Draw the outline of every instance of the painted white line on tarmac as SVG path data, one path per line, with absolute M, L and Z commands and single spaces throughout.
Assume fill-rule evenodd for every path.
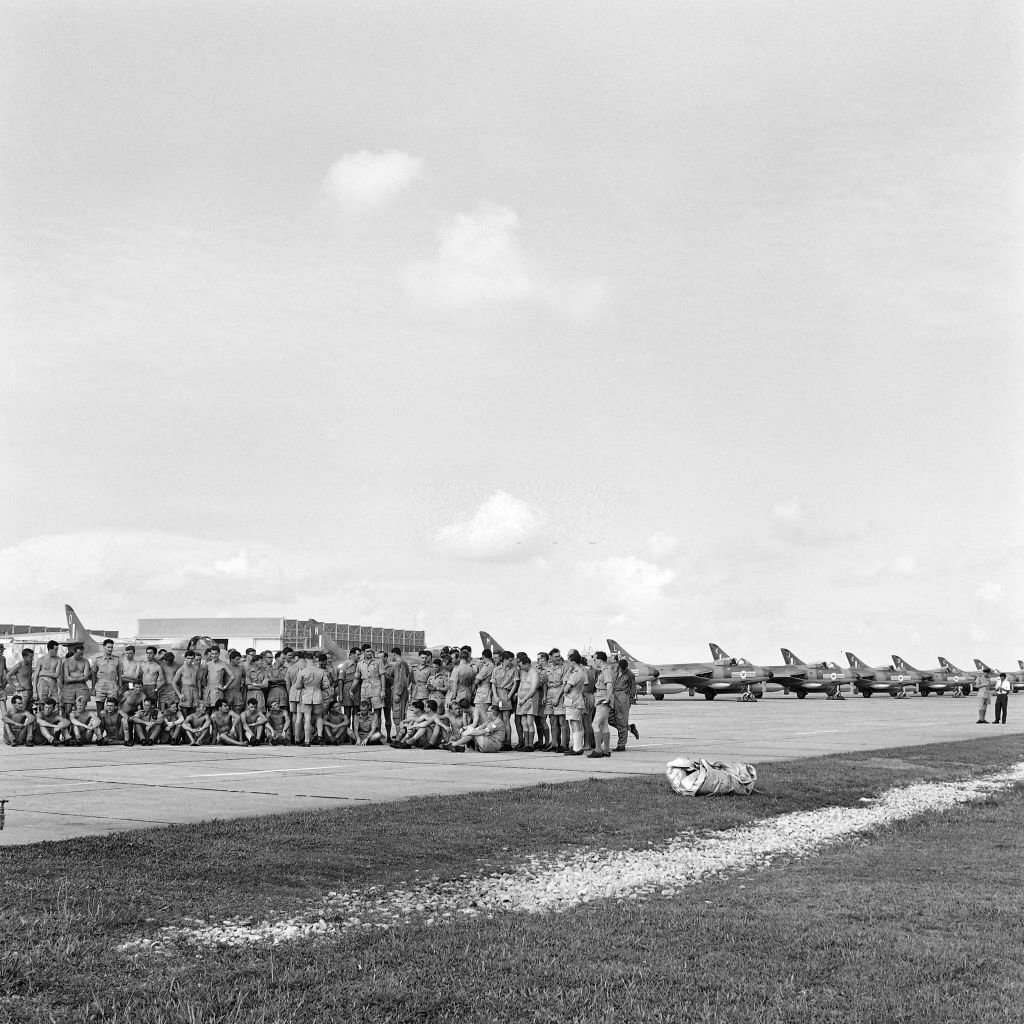
M 825 730 L 820 730 L 801 732 L 796 732 L 790 735 L 797 736 L 805 736 L 831 734 L 843 731 L 839 729 L 827 729 Z
M 274 773 L 318 771 L 353 766 L 340 764 L 338 765 L 310 765 L 292 768 L 279 768 L 260 770 L 251 770 L 190 775 L 189 777 L 194 779 L 252 775 Z

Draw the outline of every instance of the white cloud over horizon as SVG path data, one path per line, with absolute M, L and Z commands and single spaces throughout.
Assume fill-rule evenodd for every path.
M 604 601 L 620 615 L 656 604 L 665 599 L 667 590 L 676 579 L 676 571 L 632 555 L 579 562 L 578 570 L 584 579 L 599 585 Z
M 361 151 L 344 155 L 331 166 L 322 183 L 322 189 L 337 208 L 348 214 L 360 214 L 374 211 L 386 205 L 421 177 L 423 170 L 423 160 L 397 150 L 388 150 L 377 153 Z
M 435 543 L 442 552 L 453 557 L 486 561 L 525 561 L 534 557 L 543 534 L 544 518 L 540 512 L 527 503 L 499 489 L 486 498 L 469 519 L 444 526 L 436 534 Z
M 555 283 L 541 275 L 527 253 L 520 238 L 521 219 L 513 209 L 495 204 L 482 204 L 472 213 L 457 213 L 438 228 L 438 250 L 432 259 L 414 262 L 404 271 L 403 282 L 412 298 L 423 305 L 449 309 L 458 309 L 490 304 L 535 303 L 552 308 L 572 320 L 584 320 L 595 314 L 605 300 L 606 285 L 598 280 Z

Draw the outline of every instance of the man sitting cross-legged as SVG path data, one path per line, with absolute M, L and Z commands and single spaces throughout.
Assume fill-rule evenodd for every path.
M 68 742 L 71 724 L 70 719 L 64 716 L 55 698 L 49 695 L 42 703 L 42 707 L 36 712 L 36 727 L 38 735 L 43 742 L 53 746 Z
M 163 729 L 163 720 L 157 709 L 155 699 L 149 695 L 144 695 L 140 706 L 133 715 L 129 716 L 127 720 L 131 727 L 134 741 L 144 745 L 153 745 L 159 737 Z
M 213 710 L 210 715 L 210 724 L 214 743 L 232 745 L 243 745 L 242 741 L 236 739 L 233 734 L 235 728 L 236 714 L 230 710 L 227 700 L 222 697 L 217 700 Z
M 100 722 L 98 716 L 87 708 L 88 696 L 84 693 L 79 692 L 74 699 L 74 706 L 69 715 L 72 736 L 78 745 L 87 745 L 91 743 L 97 743 L 100 737 Z
M 292 731 L 291 717 L 287 709 L 282 706 L 282 700 L 279 695 L 270 700 L 267 715 L 267 724 L 266 728 L 267 736 L 271 745 L 286 745 L 292 742 Z
M 182 731 L 187 738 L 190 745 L 199 745 L 211 742 L 211 734 L 212 728 L 208 712 L 204 704 L 200 703 L 197 708 L 186 716 L 182 724 Z
M 116 698 L 108 695 L 103 702 L 97 716 L 100 725 L 98 743 L 103 744 L 121 743 L 126 741 L 126 716 L 119 710 Z
M 449 749 L 454 752 L 460 752 L 472 748 L 482 753 L 494 753 L 502 751 L 506 737 L 506 728 L 498 705 L 491 705 L 486 708 L 484 722 L 479 725 L 472 725 L 463 730 L 459 738 L 450 742 Z
M 259 709 L 259 699 L 253 695 L 247 699 L 245 709 L 236 719 L 233 735 L 236 740 L 245 745 L 255 746 L 263 742 L 268 719 Z
M 177 700 L 172 697 L 167 701 L 164 709 L 161 714 L 163 724 L 162 737 L 165 742 L 176 745 L 187 741 L 187 735 L 184 731 L 184 725 L 185 717 Z
M 333 745 L 338 745 L 357 741 L 350 734 L 348 723 L 348 716 L 341 700 L 336 697 L 331 700 L 323 717 L 324 742 Z

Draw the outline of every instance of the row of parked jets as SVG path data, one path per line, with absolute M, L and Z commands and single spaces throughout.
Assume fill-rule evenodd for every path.
M 877 692 L 899 697 L 914 688 L 922 695 L 951 693 L 968 694 L 976 687 L 978 676 L 998 674 L 981 659 L 974 659 L 975 671 L 962 670 L 945 658 L 938 657 L 938 669 L 917 669 L 900 656 L 893 654 L 891 664 L 871 667 L 852 652 L 845 652 L 849 667 L 844 668 L 833 661 L 804 662 L 789 649 L 780 648 L 784 664 L 763 666 L 728 655 L 718 644 L 710 643 L 711 661 L 704 662 L 654 664 L 636 658 L 613 638 L 606 641 L 611 656 L 627 660 L 639 683 L 657 700 L 663 700 L 666 695 L 687 692 L 691 695 L 702 694 L 709 702 L 722 693 L 758 697 L 769 691 L 793 693 L 801 700 L 814 693 L 835 697 L 851 687 L 867 699 Z M 1014 691 L 1024 689 L 1024 661 L 1018 661 L 1019 671 L 1006 672 Z M 504 650 L 490 634 L 481 630 L 480 635 L 483 645 L 497 651 Z
M 606 640 L 611 656 L 627 660 L 640 685 L 658 701 L 667 695 L 685 692 L 713 700 L 720 694 L 736 694 L 755 699 L 770 691 L 792 693 L 802 700 L 812 693 L 835 697 L 852 688 L 867 699 L 877 692 L 899 697 L 914 689 L 923 696 L 948 693 L 969 694 L 977 685 L 978 677 L 999 672 L 976 657 L 973 671 L 960 669 L 946 658 L 938 657 L 938 669 L 918 669 L 896 654 L 889 664 L 871 667 L 852 652 L 844 652 L 849 666 L 844 668 L 833 661 L 804 662 L 788 648 L 781 648 L 783 665 L 757 665 L 744 658 L 732 658 L 718 644 L 710 643 L 710 661 L 654 664 L 635 657 L 614 639 Z M 71 605 L 65 606 L 68 634 L 51 637 L 63 644 L 82 643 L 88 658 L 101 653 L 100 643 L 87 631 Z M 175 637 L 145 641 L 169 652 L 177 663 L 187 649 L 202 650 L 212 641 L 198 637 Z M 314 629 L 318 647 L 340 660 L 348 656 L 346 652 Z M 1006 672 L 1014 692 L 1024 689 L 1024 661 L 1018 660 L 1018 671 Z M 481 644 L 498 654 L 506 649 L 488 632 L 480 630 Z M 50 638 L 34 634 L 13 639 L 39 644 Z M 130 638 L 119 638 L 114 651 L 119 655 Z

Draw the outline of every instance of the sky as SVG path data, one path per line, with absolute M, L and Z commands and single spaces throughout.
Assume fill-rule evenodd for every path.
M 709 0 L 547 3 L 482 0 L 333 0 L 322 2 L 10 0 L 0 6 L 0 431 L 8 500 L 0 505 L 0 620 L 59 624 L 69 600 L 89 626 L 134 632 L 138 617 L 273 615 L 425 629 L 429 643 L 472 642 L 482 627 L 513 649 L 601 645 L 610 636 L 646 660 L 702 659 L 708 641 L 766 664 L 786 645 L 810 661 L 854 650 L 864 659 L 1012 663 L 1024 656 L 1021 9 L 1011 2 Z

